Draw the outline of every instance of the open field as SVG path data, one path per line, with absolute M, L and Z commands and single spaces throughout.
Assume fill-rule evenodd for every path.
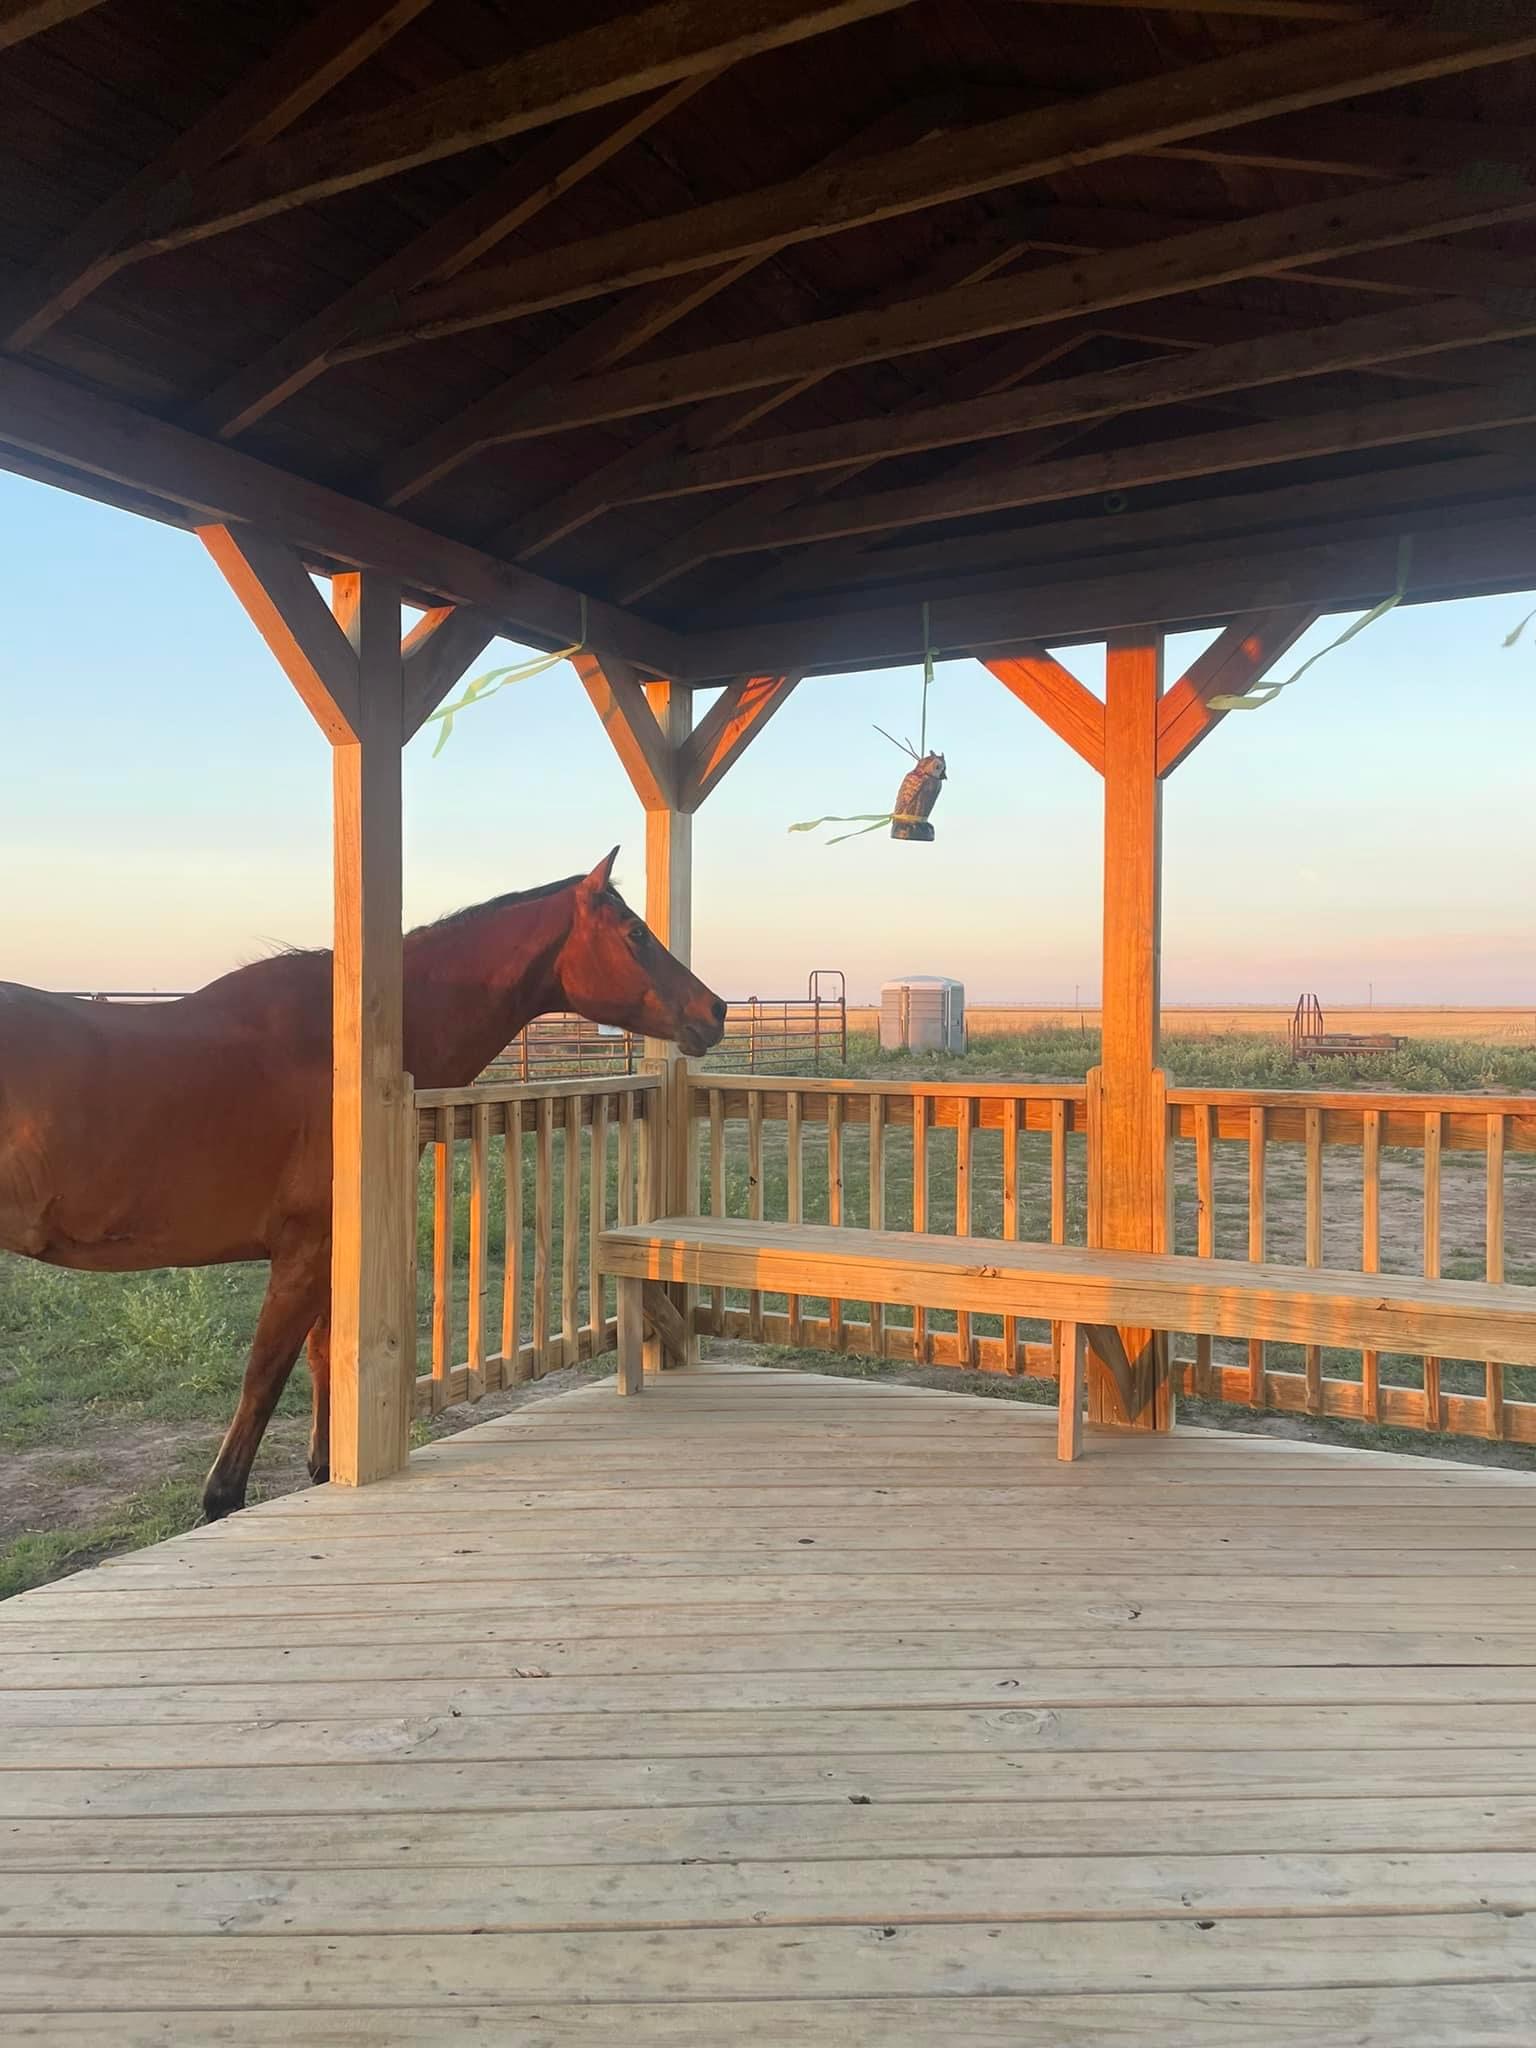
M 0 1255 L 0 1593 L 12 1592 L 109 1553 L 161 1539 L 196 1520 L 201 1479 L 232 1408 L 266 1270 L 257 1265 L 126 1276 L 66 1274 Z M 1536 1047 L 1423 1039 L 1392 1058 L 1333 1062 L 1317 1085 L 1467 1093 L 1536 1091 Z M 880 1056 L 870 1036 L 852 1041 L 848 1073 L 902 1080 L 1079 1079 L 1098 1057 L 1097 1034 L 1076 1028 L 985 1040 L 962 1060 Z M 1171 1037 L 1164 1050 L 1172 1079 L 1191 1086 L 1288 1086 L 1303 1081 L 1281 1048 L 1249 1036 Z M 1449 1277 L 1482 1276 L 1482 1164 L 1475 1155 L 1446 1153 L 1442 1189 L 1444 1270 Z M 1384 1152 L 1381 1211 L 1385 1269 L 1415 1271 L 1422 1241 L 1422 1178 L 1417 1154 Z M 296 1370 L 258 1462 L 253 1499 L 302 1486 L 309 1386 Z M 1359 1244 L 1359 1159 L 1341 1147 L 1325 1157 L 1325 1260 L 1353 1265 Z M 1536 1284 L 1536 1158 L 1522 1155 L 1507 1162 L 1508 1279 Z M 1298 1148 L 1275 1148 L 1269 1176 L 1272 1257 L 1302 1262 L 1303 1165 Z M 1218 1255 L 1242 1255 L 1246 1229 L 1246 1179 L 1241 1147 L 1218 1147 L 1215 1165 Z M 996 1132 L 977 1133 L 973 1166 L 974 1227 L 981 1235 L 999 1229 L 1002 1166 Z M 1045 1236 L 1049 1209 L 1046 1154 L 1030 1133 L 1020 1147 L 1021 1232 Z M 954 1134 L 934 1131 L 929 1144 L 930 1228 L 953 1227 Z M 887 1136 L 888 1224 L 900 1228 L 910 1217 L 910 1135 L 894 1128 Z M 851 1124 L 844 1136 L 845 1216 L 853 1223 L 868 1215 L 867 1133 Z M 787 1179 L 783 1125 L 764 1127 L 766 1213 L 782 1215 Z M 477 1407 L 448 1410 L 421 1433 L 441 1434 L 570 1380 L 563 1374 Z M 826 1148 L 808 1132 L 805 1151 L 806 1215 L 826 1215 Z M 1179 1249 L 1194 1249 L 1193 1162 L 1176 1147 Z M 727 1154 L 728 1208 L 746 1213 L 743 1131 L 732 1126 Z M 1081 1140 L 1071 1141 L 1068 1236 L 1081 1236 L 1084 1184 Z M 504 1196 L 499 1146 L 491 1158 L 491 1244 L 500 1243 Z M 1409 1438 L 1402 1447 L 1476 1456 L 1465 1440 Z M 1043 1383 L 992 1380 L 986 1391 L 1045 1399 Z M 1341 1426 L 1276 1419 L 1276 1425 L 1349 1441 Z M 429 1258 L 430 1172 L 423 1166 L 421 1256 Z M 1416 1384 L 1417 1363 L 1384 1361 L 1382 1377 Z M 1512 1397 L 1536 1397 L 1536 1375 L 1510 1374 Z M 424 1265 L 420 1297 L 425 1340 L 431 1278 Z M 533 1215 L 531 1160 L 525 1163 L 525 1218 Z M 1446 1366 L 1449 1391 L 1477 1368 Z M 467 1239 L 455 1245 L 460 1305 Z M 556 1134 L 557 1223 L 562 1135 Z M 872 1370 L 843 1359 L 827 1369 Z
M 1349 1033 L 1385 1033 L 1417 1039 L 1446 1039 L 1536 1047 L 1536 1006 L 1335 1005 L 1324 1003 L 1328 1030 Z M 1253 1036 L 1285 1040 L 1295 1004 L 1163 1005 L 1164 1030 L 1172 1037 Z M 1057 1030 L 1098 1030 L 1101 1016 L 1097 1006 L 967 1003 L 967 1018 L 972 1037 L 1008 1037 Z M 848 1005 L 849 1031 L 873 1035 L 878 1030 L 879 1010 L 869 1003 Z

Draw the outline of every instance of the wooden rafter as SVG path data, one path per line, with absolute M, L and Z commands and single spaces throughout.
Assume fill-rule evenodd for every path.
M 552 130 L 530 151 L 282 339 L 256 361 L 237 372 L 197 407 L 188 423 L 228 438 L 240 434 L 347 354 L 347 346 L 386 316 L 401 294 L 427 280 L 453 277 L 605 164 L 696 94 L 715 74 L 697 73 L 635 109 L 594 137 L 585 128 L 577 138 L 563 125 Z
M 903 302 L 877 322 L 862 314 L 838 316 L 742 343 L 725 343 L 659 362 L 587 377 L 569 385 L 534 390 L 500 419 L 497 440 L 531 438 L 884 360 L 1195 291 L 1358 251 L 1526 217 L 1536 208 L 1530 187 L 1483 189 L 1470 184 L 1428 180 L 1404 186 L 1370 187 L 1344 199 L 1310 203 L 1126 249 Z
M 372 112 L 313 127 L 221 167 L 190 189 L 165 191 L 162 226 L 141 243 L 142 254 L 167 250 L 558 121 L 570 115 L 664 89 L 680 79 L 908 5 L 911 0 L 730 0 L 662 0 Z
M 988 658 L 983 665 L 1091 767 L 1102 775 L 1105 756 L 1105 708 L 1103 700 L 1039 646 L 1026 646 L 1003 657 Z
M 592 474 L 584 476 L 553 499 L 537 506 L 499 537 L 501 548 L 520 559 L 533 559 L 549 545 L 623 500 L 626 481 L 664 458 L 675 458 L 682 447 L 723 445 L 825 380 L 814 372 L 771 390 L 723 397 L 697 409 L 685 422 L 669 422 Z M 872 294 L 866 312 L 879 312 L 901 300 L 911 289 L 944 290 L 990 276 L 1017 255 L 1019 245 L 1004 227 L 948 250 L 916 280 Z
M 0 51 L 12 47 L 101 5 L 103 0 L 0 0 Z
M 131 258 L 130 244 L 169 185 L 181 190 L 236 149 L 257 147 L 271 141 L 422 12 L 430 0 L 334 0 L 258 64 L 151 164 L 130 179 L 68 235 L 0 310 L 0 329 L 10 350 L 24 350 Z
M 1433 509 L 1375 521 L 1382 530 L 1358 538 L 1340 532 L 1310 545 L 1293 530 L 1264 544 L 1226 542 L 1162 551 L 1153 562 L 1086 575 L 1081 564 L 1055 582 L 1027 583 L 1016 572 L 1000 589 L 936 596 L 929 605 L 930 646 L 987 655 L 1010 652 L 1021 641 L 1063 644 L 1138 621 L 1180 628 L 1291 603 L 1309 602 L 1321 610 L 1364 608 L 1395 591 L 1402 537 L 1413 542 L 1407 590 L 1409 602 L 1529 584 L 1536 520 L 1528 495 L 1486 519 L 1446 525 Z M 912 593 L 859 611 L 843 605 L 827 614 L 692 633 L 684 643 L 682 675 L 696 686 L 739 675 L 753 658 L 761 668 L 836 671 L 916 660 L 923 654 L 922 605 Z M 1200 508 L 1210 532 L 1209 505 Z
M 1279 41 L 1072 102 L 995 121 L 832 172 L 822 172 L 565 246 L 415 294 L 402 309 L 400 336 L 425 339 L 558 306 L 1059 173 L 1069 167 L 1135 154 L 1261 117 L 1321 104 L 1536 52 L 1536 33 L 1479 37 L 1374 23 Z
M 1528 161 L 1531 145 L 1529 130 L 1514 124 L 1449 120 L 1421 115 L 1382 115 L 1370 109 L 1319 110 L 1299 120 L 1282 119 L 1248 124 L 1211 138 L 1200 138 L 1169 146 L 1158 153 L 1166 158 L 1283 171 L 1309 170 L 1331 175 L 1405 177 L 1458 172 L 1471 163 Z
M 562 647 L 578 639 L 585 611 L 588 634 L 656 673 L 672 673 L 682 646 L 676 635 L 596 599 L 585 607 L 579 593 L 369 504 L 256 460 L 235 448 L 195 435 L 17 361 L 0 361 L 0 468 L 7 465 L 6 445 L 154 494 L 200 513 L 205 523 L 251 522 L 284 540 L 309 560 L 370 565 L 398 577 L 406 590 L 481 607 L 522 638 Z
M 998 466 L 979 476 L 828 501 L 748 523 L 722 518 L 703 545 L 719 556 L 978 515 L 1264 466 L 1524 424 L 1536 419 L 1536 379 L 1523 375 L 1496 385 L 1360 406 L 1145 444 L 1141 447 L 1024 466 Z
M 1168 776 L 1228 714 L 1212 707 L 1209 700 L 1218 695 L 1242 696 L 1257 685 L 1271 668 L 1317 619 L 1316 608 L 1297 604 L 1234 619 L 1158 702 L 1156 771 L 1160 778 Z
M 586 375 L 621 361 L 760 267 L 768 258 L 755 255 L 725 268 L 666 281 L 651 291 L 629 295 L 539 359 L 387 461 L 376 478 L 376 492 L 383 502 L 398 506 L 495 441 L 501 416 L 530 390 Z M 954 111 L 950 103 L 903 106 L 831 154 L 834 162 L 878 148 L 895 127 L 910 133 L 944 126 Z M 606 470 L 584 478 L 567 495 L 577 508 L 588 502 L 594 510 L 555 513 L 556 534 L 604 509 L 599 483 Z M 497 546 L 515 555 L 524 553 L 524 544 L 509 534 Z
M 1524 308 L 1446 300 L 1219 347 L 974 400 L 892 414 L 691 454 L 642 469 L 621 489 L 624 502 L 655 500 L 857 465 L 879 459 L 1011 435 L 1127 411 L 1191 402 L 1225 393 L 1433 352 L 1458 345 L 1536 334 L 1536 300 Z
M 633 667 L 615 656 L 582 652 L 572 657 L 578 676 L 643 806 L 648 812 L 677 810 L 678 772 L 674 754 L 647 700 L 645 688 Z
M 408 741 L 444 699 L 499 632 L 495 619 L 471 605 L 433 608 L 402 640 L 403 674 L 403 738 Z
M 688 812 L 696 811 L 790 696 L 801 678 L 793 674 L 740 677 L 723 692 L 683 746 L 679 767 L 679 807 Z
M 1254 550 L 1317 529 L 1319 522 L 1380 513 L 1383 517 L 1424 516 L 1448 501 L 1476 502 L 1511 497 L 1529 484 L 1534 452 L 1517 434 L 1508 451 L 1434 460 L 1375 473 L 1245 492 L 1220 498 L 992 533 L 856 552 L 834 543 L 787 558 L 774 578 L 772 596 L 812 604 L 830 591 L 850 591 L 871 583 L 979 588 L 991 577 L 1014 584 L 1043 565 L 1079 558 L 1102 559 L 1110 549 L 1124 566 L 1141 567 L 1137 551 L 1209 539 L 1214 522 L 1224 531 L 1254 533 Z M 741 610 L 739 593 L 710 625 L 756 614 Z M 754 601 L 763 586 L 752 585 Z

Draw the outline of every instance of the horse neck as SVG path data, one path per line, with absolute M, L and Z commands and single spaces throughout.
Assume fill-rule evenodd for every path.
M 404 944 L 404 1064 L 420 1087 L 466 1087 L 528 1022 L 562 1003 L 556 963 L 571 926 L 574 890 L 562 889 L 546 895 L 490 905 L 410 934 Z

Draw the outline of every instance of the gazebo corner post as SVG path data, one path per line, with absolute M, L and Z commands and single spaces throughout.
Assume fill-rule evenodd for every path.
M 399 584 L 370 570 L 333 578 L 332 609 L 358 660 L 358 711 L 353 738 L 333 746 L 333 1176 L 331 1476 L 339 1485 L 363 1485 L 403 1468 L 408 1456 L 414 1389 L 414 1146 L 409 1130 L 414 1095 L 403 1061 L 403 907 L 401 754 L 405 730 Z
M 1100 1065 L 1089 1074 L 1089 1242 L 1096 1247 L 1155 1253 L 1171 1250 L 1167 1083 L 1160 1064 L 1161 784 L 1158 773 L 1159 704 L 1162 692 L 1163 638 L 1157 631 L 1141 630 L 1111 635 L 1107 645 L 1103 768 L 1104 826 L 1102 1040 Z M 1127 1414 L 1112 1374 L 1098 1357 L 1090 1359 L 1088 1418 L 1142 1430 L 1171 1429 L 1175 1404 L 1166 1333 L 1128 1329 L 1120 1332 L 1137 1397 L 1134 1413 Z
M 333 748 L 332 1228 L 329 1424 L 330 1478 L 341 1485 L 361 1486 L 400 1470 L 408 1457 L 415 1374 L 415 1247 L 417 1150 L 413 1078 L 404 1071 L 401 768 L 402 747 L 494 633 L 495 621 L 468 608 L 444 606 L 426 616 L 402 642 L 400 584 L 370 568 L 335 575 L 328 605 L 296 551 L 251 525 L 215 525 L 199 529 L 199 537 Z
M 681 758 L 693 728 L 692 691 L 670 680 L 645 684 L 644 695 L 661 738 L 668 770 L 646 799 L 646 922 L 656 936 L 684 965 L 691 965 L 692 943 L 693 814 L 683 801 Z M 643 1070 L 658 1075 L 661 1083 L 651 1103 L 657 1113 L 649 1158 L 650 1199 L 653 1214 L 693 1214 L 699 1205 L 699 1156 L 691 1099 L 690 1059 L 668 1040 L 645 1039 Z M 685 1331 L 682 1355 L 671 1362 L 681 1365 L 697 1364 L 699 1344 L 694 1324 L 695 1290 L 672 1289 Z M 659 1372 L 670 1361 L 659 1336 L 648 1327 L 644 1352 L 646 1373 Z

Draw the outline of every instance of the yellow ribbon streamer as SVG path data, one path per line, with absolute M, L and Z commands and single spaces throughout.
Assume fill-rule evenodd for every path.
M 1207 700 L 1209 708 L 1220 711 L 1242 711 L 1260 708 L 1300 679 L 1316 662 L 1350 641 L 1366 628 L 1395 608 L 1405 598 L 1412 557 L 1412 536 L 1403 535 L 1398 544 L 1396 585 L 1392 594 L 1358 618 L 1332 641 L 1312 655 L 1285 680 L 1260 687 L 1244 695 L 1217 695 Z
M 525 662 L 487 671 L 469 683 L 459 701 L 432 712 L 427 722 L 440 723 L 441 729 L 433 754 L 434 759 L 441 753 L 451 733 L 456 715 L 471 706 L 488 701 L 499 690 L 536 676 L 583 651 L 586 645 L 588 625 L 588 605 L 586 595 L 580 594 L 579 639 L 571 645 Z

